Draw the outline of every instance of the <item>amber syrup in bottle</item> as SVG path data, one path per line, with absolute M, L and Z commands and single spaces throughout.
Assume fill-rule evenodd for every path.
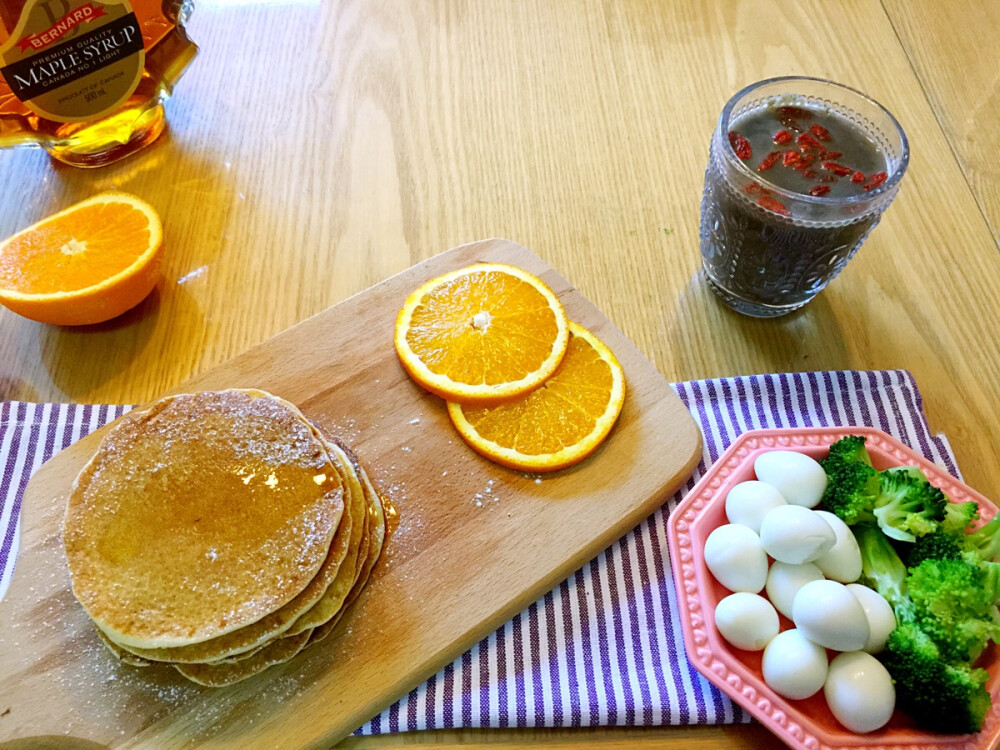
M 161 135 L 166 123 L 163 103 L 197 51 L 183 27 L 191 8 L 190 0 L 0 0 L 0 147 L 43 146 L 56 160 L 79 167 L 103 166 L 138 151 Z

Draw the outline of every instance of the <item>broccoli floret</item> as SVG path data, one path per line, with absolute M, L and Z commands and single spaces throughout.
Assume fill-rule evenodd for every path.
M 847 436 L 830 445 L 828 457 L 835 461 L 842 461 L 848 463 L 863 463 L 871 467 L 872 463 L 870 456 L 865 447 L 866 438 L 861 436 Z
M 965 535 L 964 540 L 966 549 L 976 553 L 982 561 L 995 561 L 1000 559 L 1000 513 L 979 529 Z
M 986 596 L 995 604 L 1000 608 L 1000 562 L 989 562 L 979 561 L 978 563 L 970 559 L 969 553 L 964 554 L 964 558 L 971 563 L 976 564 L 982 574 L 981 586 Z
M 943 733 L 963 733 L 980 731 L 990 706 L 990 697 L 985 688 L 989 673 L 982 669 L 973 669 L 964 664 L 950 664 L 944 661 L 934 641 L 912 623 L 903 623 L 890 634 L 886 648 L 879 656 L 895 682 L 898 705 L 920 721 L 923 726 Z
M 820 461 L 828 480 L 822 500 L 824 506 L 850 526 L 876 521 L 885 534 L 896 540 L 912 542 L 918 537 L 936 531 L 944 520 L 947 499 L 941 490 L 933 486 L 917 466 L 896 467 L 879 472 L 872 465 L 870 456 L 864 446 L 865 438 L 858 436 L 848 436 L 831 445 L 828 456 Z
M 952 504 L 917 466 L 894 467 L 880 472 L 874 469 L 861 436 L 835 442 L 827 458 L 821 461 L 829 482 L 822 502 L 851 527 L 861 550 L 862 574 L 860 581 L 879 592 L 892 606 L 898 623 L 880 657 L 896 683 L 898 705 L 929 729 L 951 733 L 978 732 L 990 707 L 990 695 L 985 689 L 988 673 L 971 665 L 990 641 L 1000 642 L 1000 516 L 973 533 L 965 533 L 979 515 L 976 502 Z
M 1000 542 L 1000 515 L 978 530 L 968 534 L 963 531 L 965 521 L 960 522 L 961 527 L 956 531 L 954 526 L 943 523 L 938 531 L 918 538 L 905 556 L 907 565 L 911 570 L 927 559 L 948 560 L 964 560 L 966 564 L 978 569 L 981 580 L 978 585 L 992 603 L 1000 606 L 1000 564 L 996 548 Z M 956 508 L 954 516 L 972 520 L 978 515 L 978 506 L 974 501 L 956 504 L 949 504 L 948 508 Z
M 873 511 L 880 491 L 880 484 L 878 472 L 868 464 L 861 462 L 850 462 L 833 457 L 820 461 L 828 477 L 828 481 L 822 500 L 823 506 L 839 517 L 848 525 L 876 521 Z
M 944 515 L 939 524 L 941 529 L 949 534 L 964 535 L 969 526 L 979 517 L 978 503 L 971 501 L 951 504 L 939 489 L 935 488 L 928 491 L 931 495 L 939 495 L 947 501 L 944 507 Z M 882 474 L 900 474 L 910 476 L 919 483 L 929 481 L 919 466 L 907 465 L 892 467 L 886 470 Z
M 888 470 L 879 473 L 880 493 L 875 502 L 874 514 L 882 531 L 888 536 L 899 541 L 915 542 L 916 537 L 935 532 L 943 520 L 948 500 L 942 491 L 933 485 L 921 474 L 916 475 L 907 471 Z
M 989 582 L 983 569 L 962 559 L 938 559 L 928 558 L 912 568 L 906 581 L 907 592 L 913 604 L 913 614 L 917 623 L 936 643 L 946 658 L 974 662 L 990 640 L 1000 638 L 1000 615 L 995 604 L 996 581 Z M 987 582 L 993 589 L 987 589 Z
M 978 504 L 972 501 L 960 503 L 948 503 L 945 508 L 945 514 L 941 524 L 941 529 L 948 534 L 959 535 L 964 535 L 969 526 L 979 517 Z
M 908 549 L 905 555 L 905 561 L 908 568 L 914 568 L 926 559 L 953 560 L 962 560 L 964 549 L 961 538 L 957 537 L 942 530 L 937 531 L 917 538 L 913 545 L 908 545 Z
M 872 588 L 884 597 L 893 608 L 896 614 L 897 622 L 912 620 L 912 602 L 907 593 L 907 570 L 900 557 L 887 537 L 874 525 L 864 524 L 854 527 L 852 530 L 858 542 L 862 559 L 862 574 L 860 582 Z
M 890 467 L 884 471 L 891 473 L 898 473 L 907 475 L 917 479 L 927 480 L 927 477 L 919 466 L 910 464 L 911 465 L 900 465 Z

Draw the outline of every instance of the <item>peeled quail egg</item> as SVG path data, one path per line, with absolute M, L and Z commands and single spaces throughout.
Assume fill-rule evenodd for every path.
M 862 650 L 872 654 L 876 654 L 883 650 L 890 634 L 895 628 L 897 623 L 892 607 L 886 599 L 876 591 L 861 584 L 851 583 L 845 587 L 857 598 L 865 613 L 869 626 L 869 638 Z
M 788 618 L 792 619 L 792 604 L 797 593 L 802 586 L 811 581 L 824 579 L 822 571 L 813 563 L 807 563 L 796 565 L 775 561 L 770 567 L 766 581 L 765 588 L 768 598 L 777 611 Z
M 770 451 L 761 454 L 755 459 L 754 468 L 757 479 L 775 487 L 789 504 L 813 508 L 819 503 L 827 485 L 827 475 L 819 463 L 806 454 L 793 451 Z
M 864 733 L 873 731 L 885 725 L 891 717 L 895 706 L 895 692 L 892 680 L 888 672 L 880 662 L 868 653 L 856 651 L 838 654 L 830 663 L 827 677 L 824 687 L 824 695 L 831 711 L 838 721 L 853 732 Z
M 725 597 L 717 604 L 715 612 L 715 623 L 719 632 L 729 643 L 737 648 L 750 651 L 758 651 L 764 648 L 771 639 L 779 633 L 779 621 L 777 613 L 771 603 L 756 593 L 738 592 Z
M 725 505 L 726 516 L 730 522 L 745 525 L 759 533 L 761 520 L 766 513 L 773 508 L 787 503 L 778 490 L 771 485 L 760 481 L 750 480 L 735 485 L 726 496 Z
M 717 528 L 710 533 L 706 541 L 703 554 L 705 563 L 712 574 L 721 584 L 730 590 L 756 593 L 763 589 L 767 574 L 768 561 L 757 534 L 750 528 L 737 524 L 727 524 Z
M 762 672 L 765 683 L 780 695 L 794 700 L 807 698 L 820 690 L 827 679 L 828 663 L 826 651 L 820 646 L 810 640 L 798 629 L 790 629 L 780 633 L 770 641 L 764 651 L 762 661 Z
M 800 588 L 794 599 L 792 607 L 793 621 L 806 637 L 822 646 L 839 651 L 859 651 L 868 643 L 869 633 L 868 620 L 858 599 L 841 583 L 829 580 L 820 580 L 807 583 Z
M 815 561 L 833 547 L 836 541 L 836 534 L 827 522 L 816 511 L 797 505 L 785 505 L 774 508 L 767 513 L 761 521 L 760 540 L 765 551 L 775 559 L 790 564 L 798 564 Z
M 826 511 L 814 511 L 827 522 L 835 534 L 836 540 L 832 548 L 819 557 L 815 562 L 826 577 L 847 584 L 858 580 L 862 571 L 862 560 L 858 542 L 846 523 L 837 516 Z

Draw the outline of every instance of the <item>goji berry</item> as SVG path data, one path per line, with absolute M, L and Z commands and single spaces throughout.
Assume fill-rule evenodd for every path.
M 863 183 L 865 180 L 865 176 L 863 172 L 859 171 L 855 171 L 850 180 L 854 183 Z
M 783 129 L 776 132 L 771 140 L 776 144 L 784 144 L 790 142 L 792 139 L 792 135 L 786 130 Z
M 785 116 L 797 119 L 803 118 L 811 116 L 811 112 L 802 108 L 791 106 L 782 106 L 777 109 L 776 112 L 778 116 Z
M 793 150 L 789 150 L 784 153 L 783 158 L 783 166 L 792 166 L 797 162 L 801 160 L 800 154 Z
M 804 170 L 814 162 L 816 158 L 814 154 L 802 154 L 797 162 L 792 167 L 799 170 Z
M 748 183 L 743 189 L 744 193 L 751 195 L 759 193 L 761 190 L 761 186 L 756 183 Z
M 780 123 L 786 127 L 797 131 L 801 130 L 800 120 L 811 116 L 810 112 L 801 108 L 789 106 L 778 107 L 775 112 L 776 118 Z
M 781 155 L 782 154 L 776 151 L 774 152 L 770 152 L 760 163 L 757 167 L 757 171 L 761 172 L 771 168 L 777 162 Z
M 809 128 L 810 132 L 817 138 L 822 141 L 830 141 L 830 135 L 829 131 L 818 123 L 813 123 Z
M 758 205 L 766 209 L 784 216 L 790 216 L 790 212 L 786 206 L 776 199 L 769 195 L 762 195 L 757 200 Z
M 839 176 L 845 176 L 850 174 L 853 172 L 850 168 L 832 161 L 825 161 L 821 163 L 823 168 Z
M 843 153 L 839 151 L 825 151 L 821 154 L 821 158 L 827 160 L 836 160 L 842 157 Z
M 864 186 L 864 191 L 869 191 L 884 184 L 888 177 L 887 172 L 877 172 L 879 173 L 872 174 L 870 178 L 870 182 Z
M 746 160 L 752 158 L 752 148 L 748 140 L 741 134 L 731 130 L 728 135 L 730 143 L 738 157 L 742 160 Z
M 809 195 L 816 197 L 819 197 L 825 195 L 830 192 L 830 187 L 826 185 L 817 185 L 809 190 Z
M 816 178 L 817 174 L 815 171 L 810 168 L 809 169 L 805 169 L 802 173 L 803 178 L 808 179 L 812 179 Z
M 822 146 L 812 136 L 807 133 L 802 133 L 798 136 L 797 140 L 801 150 L 815 149 L 821 152 Z

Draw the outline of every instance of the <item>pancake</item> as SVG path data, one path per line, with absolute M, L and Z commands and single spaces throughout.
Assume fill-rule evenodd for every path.
M 100 629 L 95 626 L 95 629 L 103 645 L 115 656 L 122 662 L 131 666 L 142 667 L 146 667 L 151 666 L 154 662 L 136 656 L 123 649 L 108 638 Z
M 346 483 L 357 497 L 357 505 L 352 508 L 352 514 L 364 531 L 356 546 L 352 550 L 354 563 L 348 571 L 344 565 L 341 573 L 316 604 L 303 614 L 299 618 L 288 631 L 287 635 L 294 635 L 308 629 L 310 630 L 325 623 L 339 611 L 358 578 L 369 554 L 370 539 L 372 535 L 368 497 L 358 476 L 355 466 L 347 455 L 334 442 L 326 442 L 326 447 L 338 461 L 338 465 L 346 467 L 350 478 Z
M 352 588 L 339 611 L 328 621 L 315 627 L 309 641 L 310 645 L 327 637 L 336 627 L 342 616 L 358 597 L 366 585 L 372 571 L 379 558 L 388 533 L 386 507 L 392 507 L 377 491 L 363 467 L 352 450 L 335 437 L 332 441 L 341 447 L 351 461 L 360 477 L 367 501 L 372 528 L 368 555 Z
M 283 631 L 272 636 L 293 637 L 313 627 L 310 622 L 325 622 L 341 605 L 357 579 L 360 571 L 367 560 L 369 531 L 367 522 L 368 510 L 364 492 L 351 464 L 343 453 L 332 453 L 333 463 L 344 470 L 345 486 L 349 488 L 350 501 L 345 512 L 345 519 L 349 516 L 353 519 L 355 532 L 351 537 L 350 548 L 334 579 L 316 603 L 301 614 L 298 619 Z M 230 653 L 215 659 L 198 660 L 213 664 L 231 663 L 252 657 L 261 650 L 269 647 L 269 640 L 249 651 Z M 329 615 L 317 620 L 315 613 L 328 611 Z M 242 631 L 237 631 L 224 639 Z
M 357 578 L 360 567 L 367 557 L 368 513 L 365 492 L 350 459 L 336 446 L 323 441 L 331 464 L 337 469 L 348 496 L 342 520 L 335 536 L 326 562 L 318 574 L 294 600 L 256 623 L 211 640 L 182 647 L 158 649 L 145 649 L 115 644 L 122 650 L 145 660 L 186 664 L 231 662 L 251 657 L 267 646 L 272 639 L 283 634 L 295 635 L 313 626 L 301 622 L 304 613 L 313 612 L 322 602 L 322 611 L 330 611 L 329 615 L 315 621 L 319 624 L 325 622 L 337 610 Z M 322 439 L 305 417 L 300 415 L 302 420 Z M 294 406 L 285 404 L 298 413 Z
M 233 390 L 168 397 L 146 409 L 128 414 L 113 428 L 75 482 L 67 508 L 64 535 L 74 592 L 92 617 L 101 641 L 121 662 L 138 667 L 169 663 L 190 680 L 209 687 L 233 684 L 287 660 L 332 632 L 367 582 L 386 542 L 388 509 L 353 451 L 338 438 L 325 436 L 294 405 L 260 390 Z
M 379 493 L 357 457 L 351 449 L 335 440 L 344 450 L 359 474 L 368 506 L 368 510 L 373 530 L 372 548 L 360 578 L 361 587 L 363 587 L 380 556 L 388 535 L 388 511 L 395 513 L 392 504 Z
M 351 578 L 342 597 L 331 596 L 329 592 L 286 633 L 254 651 L 208 664 L 188 665 L 175 665 L 183 675 L 200 684 L 217 687 L 233 684 L 257 674 L 272 665 L 291 658 L 301 650 L 321 640 L 332 632 L 351 604 L 361 593 L 381 553 L 386 535 L 386 518 L 381 497 L 352 450 L 337 438 L 323 439 L 334 457 L 339 457 L 352 469 L 363 492 L 364 506 L 362 513 L 368 533 L 359 550 L 356 575 Z M 310 627 L 294 632 L 310 620 L 321 623 L 317 628 Z M 338 585 L 336 581 L 331 587 L 330 592 Z
M 275 637 L 282 634 L 306 611 L 322 598 L 329 585 L 339 576 L 345 564 L 353 572 L 355 563 L 346 560 L 354 537 L 352 530 L 357 527 L 350 515 L 345 512 L 331 545 L 327 559 L 318 573 L 296 598 L 276 611 L 248 626 L 207 641 L 173 648 L 146 649 L 114 643 L 118 647 L 136 657 L 155 662 L 198 663 L 209 662 L 252 651 L 259 648 Z M 113 638 L 101 633 L 113 642 Z
M 211 687 L 222 687 L 243 680 L 272 666 L 287 661 L 295 656 L 308 644 L 310 631 L 305 631 L 299 635 L 288 638 L 277 638 L 252 657 L 229 664 L 212 665 L 208 664 L 194 664 L 176 665 L 175 667 L 182 675 L 199 684 Z
M 393 511 L 392 504 L 378 492 L 353 450 L 337 438 L 332 438 L 332 442 L 338 445 L 348 457 L 360 478 L 368 508 L 368 513 L 372 529 L 372 543 L 369 556 L 359 577 L 359 586 L 355 585 L 358 591 L 362 588 L 381 555 L 388 533 L 388 516 L 387 511 Z
M 278 610 L 251 625 L 210 640 L 181 647 L 157 649 L 145 649 L 115 644 L 134 655 L 151 661 L 178 663 L 210 663 L 247 658 L 266 646 L 272 639 L 285 633 L 306 612 L 326 596 L 328 590 L 346 577 L 353 581 L 356 577 L 358 550 L 361 540 L 367 535 L 363 489 L 348 460 L 329 451 L 329 446 L 324 443 L 331 464 L 337 470 L 347 494 L 343 516 L 330 548 L 327 559 L 316 576 L 296 598 Z M 306 628 L 299 628 L 288 635 L 297 634 Z M 302 420 L 313 429 L 303 415 Z
M 128 413 L 105 437 L 92 460 L 81 471 L 70 494 L 64 525 L 64 540 L 74 594 L 100 629 L 118 645 L 138 649 L 177 648 L 211 640 L 253 624 L 294 600 L 315 578 L 329 556 L 332 541 L 344 515 L 345 488 L 324 444 L 296 409 L 262 392 L 232 390 L 167 397 L 145 410 Z

